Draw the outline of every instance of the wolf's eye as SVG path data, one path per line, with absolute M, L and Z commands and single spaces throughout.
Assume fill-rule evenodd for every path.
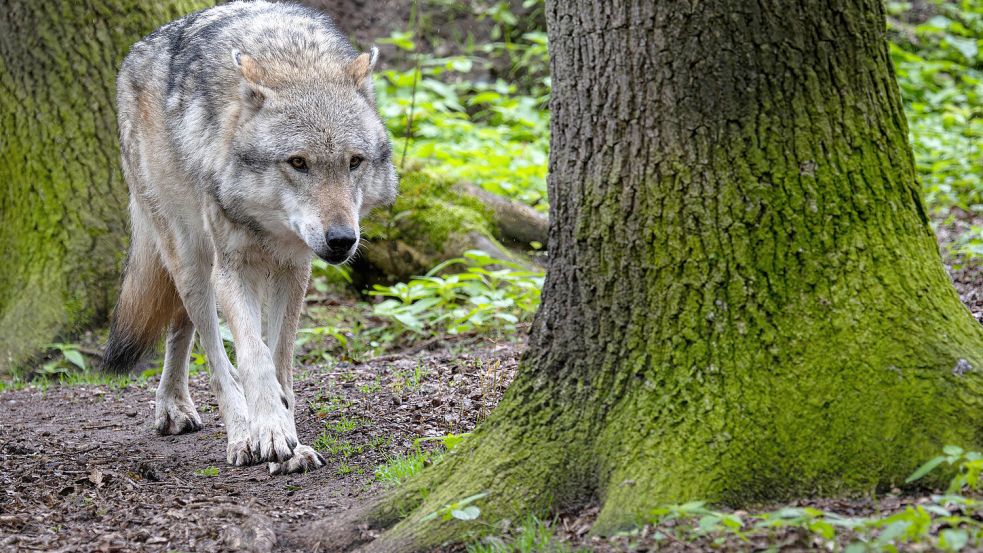
M 306 160 L 303 157 L 295 156 L 287 160 L 290 165 L 296 170 L 302 172 L 307 172 L 308 168 Z
M 349 166 L 350 172 L 358 168 L 362 162 L 363 162 L 364 158 L 357 156 L 353 156 L 350 160 Z

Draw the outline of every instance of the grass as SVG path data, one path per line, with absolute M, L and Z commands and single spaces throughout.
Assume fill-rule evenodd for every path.
M 312 447 L 317 450 L 325 453 L 330 457 L 341 457 L 347 459 L 364 451 L 364 446 L 356 445 L 350 440 L 339 437 L 336 433 L 329 429 L 325 429 L 312 443 Z
M 209 466 L 204 468 L 195 470 L 193 474 L 198 477 L 217 477 L 219 474 L 219 469 L 214 466 Z
M 329 394 L 325 396 L 323 392 L 319 392 L 314 398 L 308 402 L 308 406 L 315 414 L 319 418 L 324 418 L 330 415 L 346 411 L 353 403 L 340 394 Z
M 414 475 L 419 473 L 432 457 L 433 453 L 428 451 L 420 451 L 418 450 L 406 455 L 395 456 L 376 468 L 374 472 L 376 480 L 390 486 L 398 486 Z
M 418 362 L 412 371 L 396 371 L 390 385 L 391 390 L 397 395 L 401 395 L 404 391 L 414 392 L 419 390 L 423 380 L 427 374 L 427 370 L 422 362 Z
M 435 437 L 417 438 L 414 442 L 414 447 L 412 451 L 406 454 L 392 457 L 383 464 L 377 467 L 374 472 L 376 480 L 390 486 L 397 486 L 421 471 L 424 467 L 439 461 L 444 454 L 453 450 L 471 434 L 463 433 L 461 434 L 451 434 Z M 439 448 L 425 450 L 422 445 L 436 442 Z
M 482 539 L 467 545 L 467 553 L 536 553 L 545 552 L 562 553 L 576 551 L 568 545 L 557 540 L 551 524 L 533 516 L 528 516 L 518 527 L 503 535 L 490 534 Z

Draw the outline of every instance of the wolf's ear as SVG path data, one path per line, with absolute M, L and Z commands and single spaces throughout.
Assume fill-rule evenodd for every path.
M 346 68 L 347 73 L 361 93 L 365 95 L 370 101 L 374 101 L 374 89 L 371 75 L 378 59 L 378 48 L 372 47 L 369 52 L 362 53 L 349 63 Z
M 259 110 L 263 105 L 266 99 L 271 93 L 270 89 L 263 85 L 264 70 L 254 58 L 233 48 L 232 53 L 233 62 L 243 78 L 240 87 L 240 92 L 243 100 L 246 105 L 254 110 Z

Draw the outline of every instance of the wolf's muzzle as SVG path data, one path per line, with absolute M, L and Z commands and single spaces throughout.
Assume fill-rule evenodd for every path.
M 358 241 L 358 236 L 353 229 L 346 227 L 335 226 L 329 228 L 325 234 L 325 247 L 323 251 L 317 252 L 321 258 L 330 263 L 337 264 L 346 261 L 353 253 Z

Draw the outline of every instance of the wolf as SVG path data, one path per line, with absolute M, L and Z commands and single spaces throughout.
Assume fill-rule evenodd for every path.
M 326 15 L 297 5 L 257 1 L 229 3 L 185 16 L 162 27 L 134 45 L 122 63 L 116 83 L 122 168 L 130 193 L 131 240 L 120 295 L 112 317 L 104 364 L 109 371 L 128 372 L 166 334 L 164 365 L 155 401 L 155 428 L 164 435 L 196 431 L 203 426 L 188 389 L 188 362 L 195 331 L 208 359 L 211 387 L 216 396 L 227 434 L 227 463 L 238 466 L 268 462 L 271 474 L 308 471 L 324 465 L 324 459 L 312 448 L 298 442 L 291 368 L 296 333 L 314 254 L 335 265 L 352 257 L 360 240 L 359 221 L 374 207 L 393 203 L 398 185 L 388 135 L 377 110 L 371 77 L 379 52 L 357 52 Z M 218 305 L 232 332 L 237 367 L 228 358 L 219 332 Z

